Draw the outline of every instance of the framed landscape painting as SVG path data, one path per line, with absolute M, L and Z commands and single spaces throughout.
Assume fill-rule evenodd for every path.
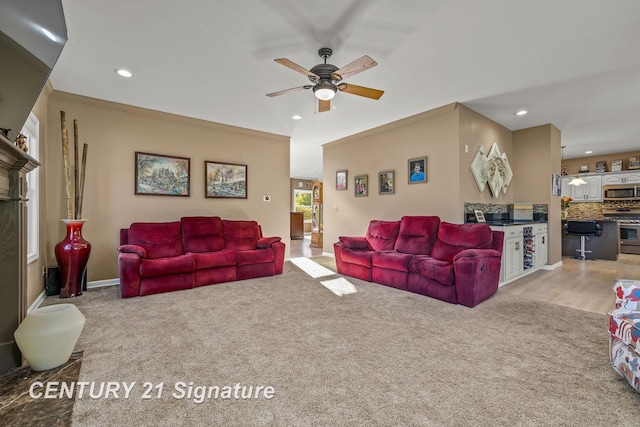
M 242 164 L 224 163 L 209 161 L 205 161 L 205 198 L 226 198 L 247 199 L 247 180 L 248 174 L 247 165 Z
M 151 195 L 190 196 L 190 159 L 185 157 L 171 156 L 140 152 L 135 152 L 135 195 Z

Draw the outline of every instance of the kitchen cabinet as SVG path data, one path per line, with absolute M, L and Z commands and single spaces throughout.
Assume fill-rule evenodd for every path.
M 569 196 L 576 202 L 600 202 L 603 200 L 602 183 L 602 175 L 597 175 L 593 176 L 580 176 L 586 183 L 586 185 L 581 185 L 577 186 L 567 184 L 575 177 L 562 177 L 562 188 L 561 192 L 562 196 Z
M 607 174 L 603 175 L 602 181 L 602 185 L 624 184 L 635 183 L 640 183 L 640 171 L 636 171 L 634 172 L 619 173 L 611 174 Z
M 533 226 L 534 241 L 535 253 L 535 257 L 534 268 L 539 268 L 547 264 L 548 258 L 548 245 L 547 241 L 548 235 L 548 228 L 547 224 L 537 224 Z
M 524 269 L 523 258 L 523 227 L 519 226 L 509 226 L 505 232 L 505 242 L 503 252 L 504 281 L 510 280 L 522 274 Z
M 500 277 L 500 286 L 517 279 L 538 269 L 547 264 L 548 254 L 548 246 L 547 242 L 548 230 L 546 223 L 531 223 L 533 224 L 519 225 L 495 226 L 491 229 L 505 232 L 503 247 L 502 261 Z

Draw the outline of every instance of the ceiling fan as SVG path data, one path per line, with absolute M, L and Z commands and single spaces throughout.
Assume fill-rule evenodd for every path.
M 366 55 L 356 60 L 341 68 L 339 68 L 332 64 L 328 64 L 327 60 L 333 53 L 332 49 L 324 47 L 318 50 L 318 55 L 324 59 L 324 63 L 315 65 L 310 71 L 285 58 L 274 59 L 274 61 L 283 65 L 308 77 L 312 84 L 297 87 L 267 94 L 266 96 L 272 97 L 282 95 L 290 92 L 307 89 L 312 89 L 319 101 L 318 108 L 319 112 L 330 111 L 330 101 L 335 95 L 338 90 L 344 92 L 372 99 L 377 100 L 383 95 L 384 91 L 380 90 L 351 84 L 343 82 L 343 80 L 377 65 L 375 61 Z

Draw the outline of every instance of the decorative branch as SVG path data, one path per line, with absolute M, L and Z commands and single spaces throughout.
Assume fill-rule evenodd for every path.
M 65 183 L 67 207 L 67 219 L 73 219 L 73 211 L 72 188 L 70 168 L 70 158 L 69 147 L 68 134 L 66 126 L 66 116 L 64 111 L 60 111 L 61 119 L 62 145 L 64 163 L 65 175 Z
M 80 219 L 78 210 L 79 202 L 79 180 L 78 159 L 79 161 L 78 152 L 78 124 L 76 119 L 73 120 L 74 132 L 74 187 L 74 204 L 75 208 L 74 215 L 74 219 Z
M 78 201 L 77 212 L 78 219 L 82 219 L 83 197 L 85 182 L 86 163 L 88 148 L 88 144 L 84 143 L 83 147 L 82 162 L 80 182 Z

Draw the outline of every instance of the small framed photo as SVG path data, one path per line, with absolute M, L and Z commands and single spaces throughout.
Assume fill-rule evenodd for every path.
M 427 183 L 427 156 L 424 157 L 416 158 L 408 160 L 408 184 Z
M 628 169 L 631 170 L 640 169 L 640 156 L 634 156 L 636 157 L 631 157 L 629 158 L 629 162 Z
M 474 210 L 474 212 L 477 224 L 478 223 L 484 223 L 486 222 L 484 214 L 481 210 Z
M 224 163 L 209 161 L 205 161 L 205 198 L 228 198 L 247 199 L 247 165 L 242 164 Z
M 596 173 L 602 173 L 607 172 L 606 169 L 606 162 L 604 161 L 597 161 L 596 164 Z
M 364 197 L 368 196 L 368 175 L 358 175 L 360 176 L 355 176 L 354 181 L 354 193 L 355 197 Z
M 336 190 L 347 190 L 347 177 L 348 173 L 347 169 L 342 171 L 337 171 L 336 174 Z
M 379 194 L 383 195 L 386 194 L 394 194 L 395 190 L 395 171 L 384 171 L 378 173 L 378 180 Z
M 156 154 L 140 152 L 135 152 L 135 195 L 155 195 L 184 196 L 189 197 L 190 193 L 190 159 L 183 157 Z
M 587 164 L 584 164 L 580 166 L 580 170 L 579 171 L 580 173 L 584 173 L 589 172 L 589 168 Z

